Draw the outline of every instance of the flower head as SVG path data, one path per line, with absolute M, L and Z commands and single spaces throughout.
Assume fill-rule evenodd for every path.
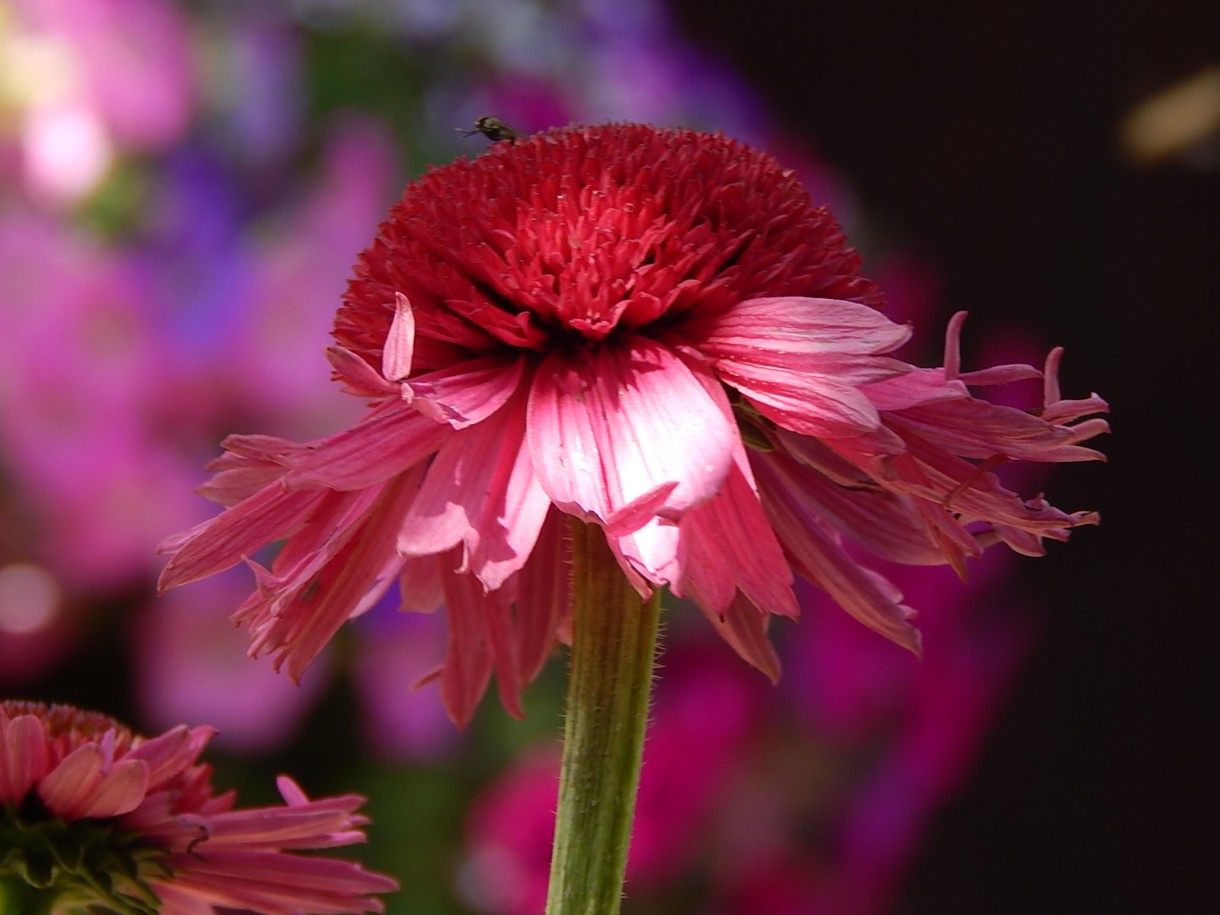
M 365 818 L 354 812 L 365 800 L 353 794 L 311 801 L 287 776 L 277 782 L 287 806 L 234 810 L 234 793 L 213 794 L 210 768 L 196 760 L 214 732 L 209 727 L 176 727 L 155 738 L 142 738 L 107 716 L 60 705 L 2 701 L 0 711 L 0 877 L 13 877 L 57 895 L 65 907 L 94 904 L 123 913 L 214 913 L 219 906 L 275 915 L 303 912 L 322 913 L 381 912 L 382 904 L 369 895 L 396 889 L 396 882 L 349 861 L 296 854 L 298 850 L 336 847 L 362 841 Z
M 829 212 L 812 204 L 795 177 L 766 155 L 723 136 L 620 124 L 562 129 L 495 145 L 486 155 L 434 170 L 409 187 L 362 256 L 336 319 L 330 361 L 345 390 L 372 402 L 368 416 L 349 430 L 305 445 L 263 436 L 231 436 L 204 492 L 229 508 L 214 519 L 169 541 L 163 588 L 198 579 L 249 557 L 270 541 L 285 541 L 269 569 L 252 561 L 258 587 L 234 617 L 251 625 L 254 653 L 271 652 L 297 676 L 344 621 L 368 608 L 397 577 L 405 609 L 448 608 L 451 644 L 440 674 L 442 695 L 454 719 L 466 721 L 494 672 L 507 709 L 519 712 L 519 691 L 535 675 L 565 619 L 564 514 L 601 526 L 623 570 L 643 593 L 661 586 L 693 599 L 737 652 L 774 678 L 779 666 L 764 634 L 769 614 L 796 616 L 793 571 L 825 589 L 864 623 L 914 650 L 918 639 L 896 588 L 848 555 L 844 540 L 901 563 L 949 563 L 960 570 L 993 539 L 1030 554 L 1096 517 L 1023 500 L 1003 487 L 993 469 L 1009 460 L 1066 461 L 1100 457 L 1078 443 L 1104 430 L 1102 400 L 1064 401 L 1057 395 L 1057 350 L 1048 365 L 1045 406 L 1029 413 L 977 400 L 967 387 L 1038 376 L 1028 365 L 961 373 L 957 352 L 960 319 L 951 324 L 944 368 L 918 369 L 890 355 L 910 334 L 879 312 L 880 295 Z

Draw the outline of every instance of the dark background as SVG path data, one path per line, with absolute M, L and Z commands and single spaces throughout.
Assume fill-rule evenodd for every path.
M 698 0 L 676 0 L 685 29 L 735 64 L 855 187 L 866 207 L 942 272 L 945 313 L 968 307 L 973 327 L 1018 316 L 1066 348 L 1064 395 L 1083 396 L 1094 388 L 1111 402 L 1114 434 L 1101 441 L 1111 463 L 1065 468 L 1054 484 L 1057 505 L 1101 509 L 1102 528 L 1083 530 L 1031 570 L 1050 596 L 1050 628 L 1014 693 L 965 794 L 943 812 L 909 881 L 907 913 L 1199 913 L 1218 910 L 1216 716 L 1207 694 L 1214 681 L 1216 508 L 1211 425 L 1215 416 L 1216 310 L 1220 302 L 1220 144 L 1184 158 L 1140 165 L 1122 154 L 1118 137 L 1122 117 L 1143 98 L 1220 61 L 1220 4 L 1199 2 L 960 4 L 944 6 L 874 2 L 753 4 L 717 13 Z

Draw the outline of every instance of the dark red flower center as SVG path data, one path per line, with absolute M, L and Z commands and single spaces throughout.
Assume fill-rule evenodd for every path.
M 793 174 L 766 155 L 724 136 L 627 124 L 563 128 L 492 147 L 482 156 L 437 168 L 409 186 L 362 255 L 333 328 L 337 341 L 378 367 L 398 292 L 410 300 L 416 321 L 416 373 L 508 347 L 545 351 L 561 346 L 600 342 L 622 329 L 644 334 L 677 326 L 690 315 L 716 313 L 746 299 L 763 296 L 814 296 L 874 303 L 880 298 L 873 283 L 859 276 L 859 259 L 826 209 L 813 205 Z

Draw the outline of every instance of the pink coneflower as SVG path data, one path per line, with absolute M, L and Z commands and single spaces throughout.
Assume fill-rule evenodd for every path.
M 208 915 L 221 907 L 269 914 L 382 912 L 383 906 L 369 895 L 394 890 L 397 884 L 350 861 L 296 853 L 304 849 L 331 848 L 363 841 L 366 818 L 354 812 L 365 800 L 354 794 L 310 801 L 292 780 L 282 776 L 277 783 L 286 806 L 233 810 L 234 792 L 216 795 L 210 783 L 211 768 L 195 761 L 214 732 L 211 728 L 178 726 L 155 738 L 142 738 L 107 716 L 60 705 L 3 701 L 0 709 L 0 881 L 12 890 L 18 883 L 56 897 L 54 911 L 106 911 L 176 915 Z
M 961 372 L 957 352 L 960 319 L 950 326 L 945 368 L 918 369 L 889 356 L 910 334 L 877 310 L 882 298 L 829 212 L 812 204 L 794 176 L 766 155 L 723 136 L 618 124 L 560 129 L 493 146 L 485 155 L 434 170 L 408 188 L 362 256 L 336 319 L 330 361 L 345 390 L 373 403 L 366 420 L 331 437 L 303 445 L 264 436 L 231 436 L 205 492 L 228 510 L 171 541 L 162 587 L 181 585 L 245 560 L 254 568 L 258 588 L 234 615 L 252 628 L 254 653 L 271 652 L 296 677 L 347 618 L 366 610 L 397 577 L 406 609 L 448 608 L 451 643 L 439 677 L 442 695 L 454 719 L 466 722 L 493 673 L 510 712 L 547 655 L 567 609 L 566 514 L 601 527 L 620 567 L 643 594 L 662 586 L 693 599 L 739 654 L 774 678 L 779 666 L 764 634 L 769 614 L 796 616 L 793 571 L 825 589 L 864 623 L 914 650 L 918 640 L 895 588 L 846 553 L 845 538 L 889 560 L 963 566 L 994 539 L 1028 554 L 1096 516 L 1060 512 L 1039 498 L 1026 502 L 1002 486 L 993 470 L 1008 460 L 1073 461 L 1100 457 L 1078 443 L 1104 430 L 1102 400 L 1063 401 L 1056 390 L 1057 350 L 1047 366 L 1045 407 L 1028 413 L 979 400 L 966 387 L 1038 376 L 1026 365 Z M 250 558 L 273 541 L 285 542 L 268 569 Z

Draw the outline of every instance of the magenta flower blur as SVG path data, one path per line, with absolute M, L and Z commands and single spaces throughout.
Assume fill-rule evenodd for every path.
M 296 677 L 347 618 L 364 611 L 398 578 L 405 610 L 447 609 L 451 641 L 439 674 L 442 696 L 454 720 L 466 722 L 494 673 L 508 711 L 520 713 L 519 692 L 536 674 L 566 622 L 565 514 L 600 526 L 625 573 L 643 594 L 662 586 L 693 600 L 737 652 L 774 679 L 779 665 L 764 633 L 769 615 L 797 616 L 793 572 L 822 587 L 864 624 L 916 651 L 919 640 L 896 588 L 847 553 L 848 540 L 889 561 L 963 566 L 993 540 L 1030 555 L 1096 517 L 1022 499 L 1002 486 L 994 468 L 1013 459 L 1052 462 L 1097 459 L 1081 442 L 1105 430 L 1103 400 L 1061 400 L 1056 382 L 1057 350 L 1047 363 L 1045 405 L 1030 413 L 978 400 L 967 388 L 1039 376 L 1027 365 L 961 372 L 957 352 L 960 318 L 951 323 L 944 368 L 919 369 L 890 356 L 910 333 L 877 310 L 882 297 L 827 209 L 814 206 L 793 175 L 768 156 L 720 135 L 616 124 L 560 129 L 493 146 L 485 155 L 433 170 L 408 188 L 360 260 L 337 316 L 329 359 L 345 390 L 372 402 L 367 418 L 336 435 L 303 445 L 260 435 L 231 436 L 204 492 L 228 508 L 213 520 L 170 540 L 162 587 L 181 585 L 245 560 L 254 568 L 258 589 L 234 614 L 253 634 L 252 653 L 270 652 Z M 250 558 L 274 540 L 284 544 L 268 568 Z
M 155 738 L 142 738 L 107 716 L 60 705 L 0 700 L 0 870 L 0 882 L 14 879 L 58 895 L 55 911 L 104 911 L 200 915 L 236 908 L 270 915 L 381 912 L 384 906 L 370 895 L 397 889 L 395 881 L 342 859 L 299 854 L 300 850 L 331 848 L 364 841 L 365 817 L 354 813 L 365 799 L 354 794 L 310 801 L 292 780 L 282 776 L 277 783 L 286 805 L 235 810 L 233 792 L 216 795 L 210 783 L 211 769 L 196 760 L 214 732 L 210 727 L 176 727 Z

